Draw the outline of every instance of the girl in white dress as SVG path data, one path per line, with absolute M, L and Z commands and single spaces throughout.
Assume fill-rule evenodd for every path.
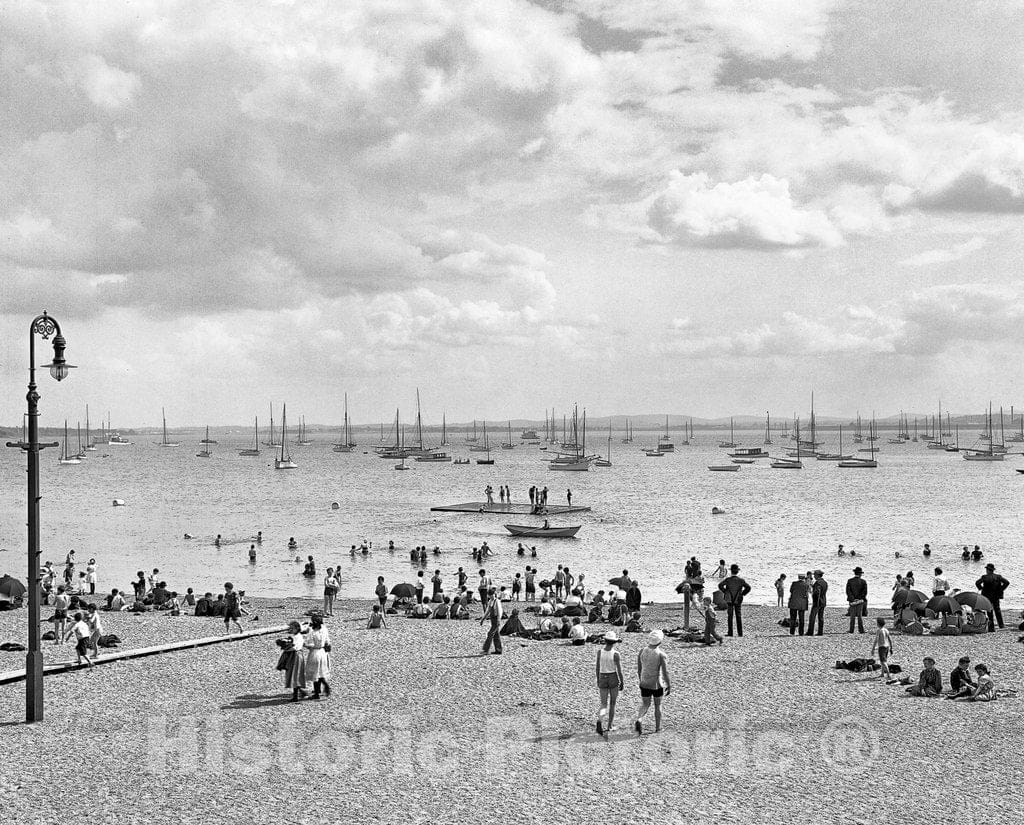
M 313 698 L 319 700 L 321 695 L 321 688 L 326 696 L 330 695 L 329 681 L 330 677 L 330 638 L 327 628 L 323 626 L 321 616 L 313 615 L 310 620 L 310 629 L 305 636 L 304 646 L 308 652 L 306 663 L 306 680 L 312 683 L 314 692 Z

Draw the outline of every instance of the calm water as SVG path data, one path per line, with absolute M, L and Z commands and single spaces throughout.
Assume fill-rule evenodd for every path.
M 127 587 L 135 571 L 158 567 L 173 589 L 214 590 L 227 579 L 254 595 L 320 595 L 320 583 L 303 579 L 286 542 L 295 535 L 302 556 L 313 554 L 320 569 L 340 564 L 344 596 L 368 596 L 379 573 L 391 584 L 415 578 L 407 550 L 416 544 L 440 545 L 445 554 L 428 560 L 429 571 L 438 566 L 448 582 L 459 565 L 476 572 L 469 550 L 486 540 L 497 554 L 485 566 L 503 580 L 525 565 L 502 526 L 510 517 L 428 512 L 431 505 L 483 500 L 485 485 L 509 484 L 516 501 L 525 502 L 530 484 L 550 487 L 549 502 L 564 503 L 566 487 L 572 487 L 574 503 L 592 506 L 592 513 L 552 518 L 552 523 L 583 523 L 576 540 L 536 540 L 542 577 L 564 562 L 595 586 L 626 568 L 640 581 L 645 598 L 672 599 L 686 559 L 695 554 L 709 573 L 720 558 L 740 564 L 758 602 L 774 601 L 773 579 L 820 566 L 834 584 L 844 582 L 856 563 L 866 570 L 872 604 L 885 604 L 896 571 L 911 569 L 927 590 L 933 566 L 942 565 L 954 586 L 972 588 L 985 563 L 962 563 L 958 548 L 977 543 L 1010 581 L 1009 603 L 1021 605 L 1024 562 L 1019 551 L 1024 475 L 1016 474 L 1021 455 L 999 463 L 966 462 L 957 454 L 926 450 L 923 444 L 881 445 L 878 470 L 840 469 L 830 462 L 805 461 L 804 471 L 771 470 L 763 459 L 734 473 L 708 472 L 707 464 L 729 462 L 717 445 L 720 434 L 697 433 L 694 444 L 659 458 L 646 458 L 639 446 L 654 443 L 657 435 L 637 433 L 633 445 L 612 444 L 613 467 L 579 473 L 551 472 L 536 445 L 494 451 L 495 466 L 415 463 L 404 473 L 372 453 L 333 454 L 326 439 L 291 451 L 298 470 L 274 471 L 270 448 L 254 459 L 236 455 L 249 436 L 240 430 L 236 440 L 221 438 L 212 459 L 197 459 L 198 434 L 176 449 L 161 449 L 141 435 L 132 447 L 103 447 L 78 466 L 57 467 L 55 449 L 42 453 L 42 558 L 59 563 L 72 547 L 83 565 L 90 555 L 99 559 L 100 588 Z M 0 572 L 25 577 L 25 457 L 8 448 L 1 452 Z M 248 539 L 261 529 L 265 537 L 255 565 L 247 563 Z M 374 542 L 369 557 L 349 558 L 347 547 L 364 539 Z M 761 433 L 736 433 L 738 444 L 759 445 Z M 841 541 L 857 558 L 838 558 L 835 549 Z M 233 543 L 218 549 L 211 543 L 218 532 Z M 934 550 L 928 561 L 919 549 L 927 540 Z M 401 549 L 393 555 L 383 550 L 390 538 Z M 461 444 L 450 451 L 476 459 Z M 724 507 L 726 515 L 712 516 L 712 506 Z M 125 499 L 127 507 L 112 507 L 113 498 Z

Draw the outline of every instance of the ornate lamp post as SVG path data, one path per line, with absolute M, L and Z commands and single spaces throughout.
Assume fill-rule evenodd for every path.
M 35 334 L 46 340 L 56 333 L 52 343 L 54 352 L 53 361 L 46 366 L 58 382 L 64 379 L 74 367 L 66 363 L 64 355 L 66 344 L 58 322 L 45 312 L 32 321 L 30 328 L 30 377 L 27 396 L 28 408 L 28 442 L 8 442 L 6 446 L 19 448 L 27 452 L 28 474 L 28 562 L 29 628 L 28 651 L 26 655 L 26 722 L 42 721 L 44 705 L 43 676 L 43 658 L 41 648 L 40 620 L 41 600 L 39 557 L 40 553 L 40 510 L 39 453 L 42 448 L 59 446 L 57 442 L 40 444 L 38 438 L 38 394 L 35 379 Z

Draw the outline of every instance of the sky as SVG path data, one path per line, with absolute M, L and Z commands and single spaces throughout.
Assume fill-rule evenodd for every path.
M 426 421 L 536 417 L 578 402 L 594 415 L 668 413 L 707 417 L 807 410 L 812 390 L 821 415 L 909 411 L 981 412 L 988 402 L 1024 407 L 1024 2 L 950 0 L 897 4 L 884 0 L 465 0 L 307 0 L 292 2 L 11 0 L 0 9 L 0 423 L 17 424 L 24 408 L 29 323 L 44 308 L 60 321 L 76 371 L 61 385 L 41 379 L 43 424 L 110 413 L 116 426 L 159 425 L 162 406 L 171 425 L 241 424 L 283 402 L 310 422 L 339 422 L 345 393 L 355 422 L 374 422 L 414 408 L 419 387 Z

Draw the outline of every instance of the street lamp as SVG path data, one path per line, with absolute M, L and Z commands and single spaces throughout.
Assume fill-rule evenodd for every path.
M 66 340 L 62 336 L 58 322 L 44 311 L 31 322 L 29 339 L 30 373 L 27 396 L 28 408 L 28 442 L 8 442 L 6 446 L 19 448 L 27 452 L 28 476 L 28 562 L 29 630 L 28 651 L 26 655 L 26 721 L 30 723 L 43 720 L 43 658 L 41 648 L 40 619 L 41 603 L 39 560 L 40 552 L 40 510 L 39 453 L 41 449 L 58 446 L 58 442 L 40 443 L 38 439 L 38 394 L 35 379 L 35 334 L 46 340 L 56 333 L 52 343 L 54 353 L 52 362 L 45 366 L 58 382 L 64 379 L 74 367 L 65 361 Z

